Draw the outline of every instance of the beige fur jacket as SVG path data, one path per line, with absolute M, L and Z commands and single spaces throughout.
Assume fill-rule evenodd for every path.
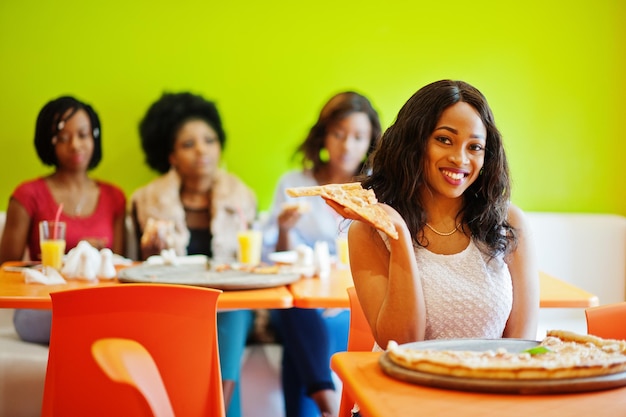
M 213 259 L 222 262 L 231 262 L 235 260 L 238 246 L 237 237 L 237 231 L 241 229 L 242 214 L 249 226 L 255 220 L 257 206 L 255 194 L 240 179 L 220 169 L 216 175 L 211 198 L 212 205 L 211 209 L 212 217 L 210 227 L 212 238 L 211 242 Z M 186 223 L 184 210 L 180 197 L 181 179 L 175 170 L 171 169 L 168 173 L 161 176 L 134 192 L 130 199 L 130 203 L 135 211 L 139 228 L 142 233 L 149 218 L 153 218 L 157 220 L 171 220 L 174 224 L 173 246 L 179 256 L 185 255 L 190 236 Z

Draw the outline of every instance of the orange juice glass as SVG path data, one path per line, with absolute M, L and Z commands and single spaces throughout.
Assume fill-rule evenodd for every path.
M 41 259 L 43 267 L 51 267 L 60 270 L 62 266 L 62 261 L 66 246 L 65 237 L 66 226 L 65 222 L 45 221 L 39 222 Z
M 262 232 L 258 230 L 243 230 L 238 232 L 237 236 L 238 240 L 238 262 L 245 265 L 254 266 L 260 264 L 261 258 L 262 236 Z
M 337 260 L 338 266 L 343 267 L 347 267 L 349 264 L 349 258 L 348 241 L 347 236 L 343 235 L 336 238 L 336 248 Z

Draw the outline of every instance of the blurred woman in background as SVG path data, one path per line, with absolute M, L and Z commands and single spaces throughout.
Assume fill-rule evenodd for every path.
M 178 255 L 204 254 L 218 262 L 230 263 L 236 261 L 238 243 L 237 234 L 243 222 L 251 224 L 256 216 L 256 196 L 239 178 L 219 168 L 226 140 L 220 116 L 214 103 L 191 93 L 165 94 L 149 108 L 140 125 L 141 142 L 148 165 L 162 175 L 138 190 L 131 197 L 133 217 L 142 259 L 159 253 L 164 249 L 174 249 Z M 241 363 L 247 337 L 253 323 L 253 313 L 247 310 L 221 312 L 217 313 L 219 354 L 228 417 L 239 417 L 241 413 L 239 390 Z M 159 225 L 169 225 L 161 230 Z
M 318 197 L 293 199 L 285 195 L 285 188 L 353 182 L 360 172 L 370 152 L 374 149 L 381 132 L 379 117 L 368 99 L 360 94 L 349 91 L 336 94 L 323 106 L 317 121 L 297 151 L 302 157 L 303 169 L 284 174 L 277 185 L 270 215 L 264 231 L 264 253 L 292 250 L 303 244 L 313 248 L 317 241 L 327 242 L 331 256 L 337 254 L 336 243 L 341 228 L 348 224 L 341 225 L 342 218 Z M 333 310 L 292 308 L 272 311 L 272 319 L 284 348 L 282 372 L 286 417 L 309 417 L 316 416 L 337 417 L 338 403 L 330 368 L 330 356 L 337 351 L 346 350 L 349 319 L 349 310 Z
M 9 201 L 5 226 L 0 244 L 0 262 L 29 258 L 33 260 L 40 260 L 39 231 L 38 225 L 41 220 L 54 220 L 58 210 L 62 205 L 59 220 L 66 223 L 66 253 L 82 240 L 86 240 L 97 249 L 108 248 L 117 254 L 125 255 L 125 219 L 126 201 L 123 191 L 116 186 L 90 177 L 87 172 L 99 165 L 102 158 L 102 135 L 99 117 L 91 106 L 72 97 L 64 96 L 48 102 L 41 110 L 37 118 L 34 143 L 39 158 L 45 165 L 54 166 L 54 171 L 49 175 L 22 183 L 14 191 Z M 15 310 L 14 323 L 17 332 L 23 340 L 39 343 L 48 343 L 50 334 L 51 310 Z

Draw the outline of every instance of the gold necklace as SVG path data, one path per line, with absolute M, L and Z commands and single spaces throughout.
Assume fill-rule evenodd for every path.
M 429 223 L 425 223 L 426 226 L 431 230 L 438 235 L 443 236 L 449 236 L 455 233 L 461 225 L 461 223 L 457 224 L 455 228 L 451 231 L 446 233 L 442 232 L 439 231 L 432 227 Z

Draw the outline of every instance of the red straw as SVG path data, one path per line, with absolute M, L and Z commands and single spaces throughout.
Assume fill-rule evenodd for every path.
M 56 213 L 54 223 L 52 226 L 53 227 L 52 238 L 54 240 L 56 239 L 58 224 L 63 207 L 63 203 L 60 203 Z

